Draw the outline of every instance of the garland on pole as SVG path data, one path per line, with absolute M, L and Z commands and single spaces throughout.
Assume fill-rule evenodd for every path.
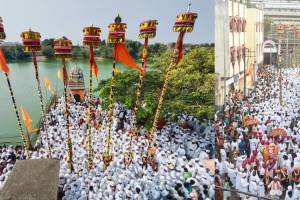
M 148 39 L 150 38 L 154 38 L 156 35 L 156 27 L 158 23 L 157 20 L 147 20 L 149 21 L 145 21 L 140 24 L 140 31 L 139 38 L 144 39 L 144 44 L 142 56 L 142 66 L 144 70 L 145 71 L 146 71 L 147 65 L 147 55 Z M 140 73 L 139 80 L 136 91 L 136 99 L 135 104 L 132 115 L 132 125 L 133 135 L 136 135 L 137 133 L 136 121 L 137 121 L 136 117 L 137 111 L 140 105 L 141 88 L 142 88 L 144 76 L 144 73 Z
M 109 98 L 109 113 L 107 125 L 108 130 L 107 131 L 107 141 L 106 152 L 102 155 L 105 166 L 108 167 L 113 157 L 113 155 L 110 150 L 111 140 L 111 129 L 113 118 L 113 99 L 115 84 L 115 75 L 117 71 L 116 66 L 116 62 L 119 61 L 125 65 L 126 65 L 132 68 L 141 72 L 142 73 L 144 73 L 144 69 L 140 66 L 137 65 L 134 60 L 130 55 L 128 50 L 125 44 L 125 31 L 127 27 L 127 23 L 122 23 L 122 19 L 119 15 L 115 18 L 115 22 L 108 25 L 109 31 L 108 42 L 114 45 L 113 64 L 111 83 L 110 93 Z
M 67 94 L 68 78 L 65 60 L 67 58 L 71 58 L 72 56 L 72 42 L 65 37 L 56 40 L 54 40 L 54 47 L 55 55 L 57 58 L 61 58 L 62 62 L 63 80 L 64 89 L 65 107 L 66 116 L 67 140 L 67 160 L 69 168 L 72 172 L 74 171 L 73 158 L 72 140 L 70 134 L 70 121 L 69 117 L 70 115 L 69 111 Z
M 192 13 L 188 11 L 189 12 L 177 15 L 177 18 L 174 26 L 173 27 L 173 31 L 175 32 L 179 32 L 179 34 L 173 54 L 171 63 L 167 69 L 167 71 L 165 81 L 159 98 L 155 116 L 154 118 L 153 125 L 148 134 L 149 144 L 148 155 L 150 159 L 151 160 L 152 160 L 156 153 L 155 146 L 153 143 L 153 139 L 155 131 L 156 131 L 159 118 L 163 103 L 164 98 L 167 92 L 167 91 L 169 84 L 170 75 L 172 71 L 177 65 L 182 58 L 183 56 L 183 39 L 186 32 L 192 32 L 195 21 L 197 17 L 197 13 Z
M 92 76 L 94 73 L 97 78 L 98 74 L 98 68 L 96 63 L 94 59 L 94 52 L 93 48 L 95 48 L 99 47 L 100 43 L 100 35 L 101 29 L 97 27 L 93 27 L 93 25 L 86 27 L 83 30 L 84 37 L 83 40 L 83 45 L 89 47 L 89 54 L 90 58 L 89 63 L 90 61 L 89 78 L 89 91 L 88 118 L 88 152 L 87 156 L 88 164 L 88 170 L 91 170 L 93 167 L 93 155 L 92 136 L 92 106 L 93 106 L 92 102 L 93 98 L 92 93 Z
M 5 57 L 1 47 L 0 48 L 0 67 L 4 73 L 5 75 L 9 90 L 13 105 L 13 108 L 15 112 L 17 118 L 17 122 L 20 135 L 22 139 L 23 143 L 24 146 L 27 151 L 32 149 L 32 146 L 28 134 L 25 135 L 23 130 L 22 127 L 19 113 L 14 95 L 11 85 L 11 83 L 8 75 L 10 71 L 9 67 L 7 65 Z M 0 42 L 6 38 L 6 33 L 5 35 L 4 28 L 2 19 L 0 16 Z
M 21 35 L 23 44 L 23 48 L 24 52 L 31 52 L 32 54 L 32 60 L 34 65 L 35 73 L 35 77 L 37 81 L 38 89 L 38 93 L 40 101 L 41 111 L 42 117 L 41 115 L 43 129 L 45 133 L 45 135 L 48 145 L 48 151 L 50 159 L 51 157 L 51 148 L 50 141 L 48 136 L 47 129 L 45 121 L 45 117 L 43 100 L 43 96 L 42 94 L 40 82 L 38 68 L 36 57 L 36 52 L 41 50 L 41 46 L 40 41 L 41 36 L 39 32 L 33 32 L 30 28 L 29 31 L 22 32 Z

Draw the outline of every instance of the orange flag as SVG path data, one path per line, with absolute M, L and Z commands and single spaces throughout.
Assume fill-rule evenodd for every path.
M 92 69 L 92 73 L 98 80 L 98 67 L 96 62 L 94 58 L 94 55 L 93 50 L 94 49 L 90 48 L 90 58 L 89 63 L 90 61 L 90 66 Z
M 178 58 L 177 62 L 178 64 L 183 57 L 183 42 L 184 32 L 181 32 L 178 38 L 177 43 L 177 47 L 175 48 L 177 48 L 179 52 L 178 53 Z
M 51 84 L 50 80 L 45 76 L 44 78 L 45 88 L 50 92 L 54 93 L 54 91 Z
M 135 69 L 136 70 L 141 71 L 139 72 L 144 73 L 144 69 L 136 64 L 133 58 L 131 57 L 127 48 L 125 45 L 126 44 L 115 44 L 114 55 L 115 53 L 115 58 L 118 62 L 119 61 L 125 65 L 129 66 Z
M 98 80 L 98 67 L 96 63 L 97 62 L 93 62 L 92 67 L 92 73 Z
M 57 76 L 59 80 L 63 81 L 63 70 L 61 67 L 57 72 Z
M 33 129 L 31 125 L 32 121 L 32 120 L 29 114 L 26 110 L 27 109 L 25 109 L 21 107 L 21 110 L 23 121 L 28 132 L 30 133 L 34 132 L 38 130 L 37 128 L 35 129 Z
M 6 60 L 4 56 L 4 54 L 2 50 L 2 48 L 0 48 L 0 67 L 5 73 L 9 73 L 10 70 L 8 66 L 7 65 Z

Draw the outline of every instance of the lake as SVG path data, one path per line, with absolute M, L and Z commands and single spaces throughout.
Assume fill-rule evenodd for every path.
M 34 73 L 34 67 L 32 62 L 29 60 L 27 61 L 13 62 L 8 64 L 11 70 L 9 75 L 11 83 L 16 100 L 18 108 L 22 105 L 29 113 L 33 121 L 32 125 L 35 126 L 39 120 L 41 116 L 39 99 L 37 89 L 37 84 Z M 0 71 L 0 144 L 14 144 L 19 143 L 22 141 L 19 135 L 16 116 L 12 106 L 12 102 L 7 85 L 6 79 L 4 74 Z M 61 61 L 57 59 L 39 60 L 38 58 L 38 64 L 42 90 L 43 92 L 44 102 L 45 106 L 51 95 L 49 91 L 45 91 L 44 80 L 45 75 L 51 82 L 53 88 L 61 94 L 63 87 L 63 82 L 57 79 L 57 72 L 61 66 Z M 111 77 L 112 65 L 112 61 L 110 60 L 97 61 L 99 70 L 98 75 L 99 81 Z M 89 69 L 89 65 L 88 60 L 71 60 L 67 62 L 67 67 L 69 71 L 74 65 L 76 65 L 83 70 L 86 87 L 88 87 Z M 121 72 L 130 69 L 120 64 L 115 65 Z M 97 86 L 97 80 L 93 77 L 93 85 L 95 89 Z M 26 129 L 23 127 L 25 132 Z

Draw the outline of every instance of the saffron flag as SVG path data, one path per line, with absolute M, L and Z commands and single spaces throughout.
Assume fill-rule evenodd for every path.
M 54 91 L 51 84 L 50 80 L 45 76 L 44 79 L 45 86 L 46 90 L 47 90 L 52 93 L 54 93 Z
M 65 77 L 66 82 L 67 80 L 68 82 L 68 75 L 67 71 L 65 67 L 62 68 L 57 71 L 57 76 L 59 80 L 63 81 Z
M 25 110 L 22 106 L 21 108 L 21 112 L 23 120 L 23 121 L 28 132 L 29 133 L 30 133 L 34 132 L 38 130 L 37 128 L 35 129 L 33 129 L 31 125 L 32 121 L 32 120 L 29 114 L 26 109 Z
M 90 48 L 90 58 L 89 63 L 90 61 L 90 66 L 92 69 L 92 73 L 98 80 L 98 67 L 94 58 L 94 55 L 93 50 L 94 49 Z
M 178 51 L 178 58 L 177 62 L 178 64 L 183 57 L 183 42 L 184 32 L 181 32 L 179 36 L 177 41 L 177 45 L 176 47 Z
M 57 71 L 57 76 L 59 80 L 63 81 L 63 69 L 62 68 Z
M 117 61 L 119 61 L 125 65 L 129 66 L 135 69 L 136 70 L 141 71 L 139 72 L 144 73 L 144 69 L 136 64 L 133 58 L 131 57 L 127 48 L 125 45 L 126 44 L 121 44 L 117 43 L 119 44 L 115 44 L 114 54 Z
M 6 60 L 4 56 L 4 54 L 2 48 L 0 48 L 0 67 L 5 73 L 9 73 L 10 70 L 6 62 Z

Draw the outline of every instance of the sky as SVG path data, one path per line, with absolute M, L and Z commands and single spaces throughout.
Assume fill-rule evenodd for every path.
M 178 34 L 171 31 L 177 14 L 187 11 L 188 2 L 192 1 L 191 11 L 197 13 L 198 17 L 195 24 L 193 32 L 186 34 L 185 43 L 191 43 L 195 44 L 206 43 L 214 43 L 214 0 L 0 0 L 0 16 L 2 17 L 7 38 L 6 42 L 21 42 L 20 33 L 26 31 L 30 28 L 34 31 L 41 32 L 42 39 L 51 38 L 58 38 L 65 36 L 72 40 L 74 45 L 82 42 L 82 28 L 91 24 L 102 28 L 101 39 L 107 39 L 108 31 L 107 25 L 111 23 L 119 13 L 123 22 L 127 23 L 126 38 L 133 40 L 138 40 L 139 26 L 140 22 L 151 19 L 158 19 L 157 36 L 149 42 L 162 42 L 164 43 L 175 42 Z

